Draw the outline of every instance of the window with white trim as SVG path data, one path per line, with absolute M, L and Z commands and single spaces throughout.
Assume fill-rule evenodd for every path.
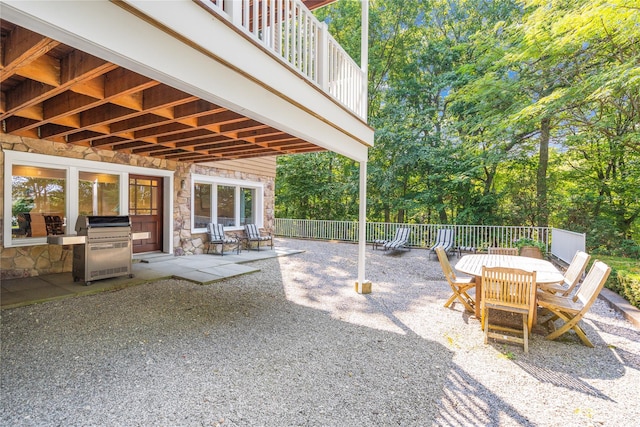
M 235 180 L 209 176 L 193 175 L 193 187 L 192 192 L 193 232 L 205 232 L 209 223 L 223 224 L 226 229 L 237 230 L 242 229 L 245 224 L 255 223 L 262 227 L 263 193 L 264 188 L 262 183 L 253 181 Z
M 145 174 L 172 179 L 173 171 L 160 170 L 40 154 L 5 150 L 4 191 L 7 200 L 3 208 L 4 218 L 9 218 L 4 223 L 4 247 L 37 245 L 46 243 L 46 236 L 61 234 L 73 234 L 78 215 L 127 215 L 128 188 L 127 184 L 128 174 Z

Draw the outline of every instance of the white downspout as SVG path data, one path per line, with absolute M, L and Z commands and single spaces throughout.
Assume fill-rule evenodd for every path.
M 371 293 L 371 282 L 365 279 L 366 234 L 366 214 L 367 180 L 367 161 L 360 161 L 359 200 L 359 240 L 358 263 L 358 280 L 355 285 L 356 292 L 361 293 Z M 364 114 L 362 117 L 367 118 L 368 90 L 368 27 L 369 23 L 368 12 L 368 1 L 364 0 L 362 4 L 361 35 L 361 66 L 363 73 L 362 101 Z

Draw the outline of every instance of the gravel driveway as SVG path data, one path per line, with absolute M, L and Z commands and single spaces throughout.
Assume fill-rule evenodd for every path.
M 184 281 L 166 280 L 122 290 L 2 311 L 1 390 L 0 425 L 9 426 L 343 426 L 511 425 L 542 426 L 628 425 L 640 421 L 640 333 L 599 300 L 583 325 L 595 348 L 584 347 L 573 333 L 558 341 L 548 342 L 537 329 L 525 355 L 521 346 L 492 343 L 485 346 L 478 321 L 457 304 L 450 309 L 441 306 L 450 294 L 438 263 L 421 250 L 393 254 L 367 249 L 367 278 L 373 282 L 373 294 L 359 295 L 352 289 L 357 269 L 357 246 L 350 244 L 278 239 L 276 246 L 305 249 L 306 253 L 254 262 L 261 272 L 203 286 Z

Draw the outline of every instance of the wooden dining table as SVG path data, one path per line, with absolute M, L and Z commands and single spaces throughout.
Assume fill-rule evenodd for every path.
M 503 267 L 520 269 L 531 272 L 536 271 L 536 285 L 550 284 L 555 283 L 562 282 L 563 275 L 551 262 L 544 260 L 530 257 L 487 254 L 473 254 L 464 256 L 455 264 L 455 269 L 460 272 L 475 277 L 476 296 L 475 311 L 475 316 L 480 319 L 480 311 L 482 283 L 482 267 Z

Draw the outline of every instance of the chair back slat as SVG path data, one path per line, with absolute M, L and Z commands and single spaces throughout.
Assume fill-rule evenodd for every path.
M 496 247 L 490 247 L 487 250 L 488 254 L 509 255 L 512 256 L 517 256 L 518 254 L 518 248 Z
M 224 226 L 221 224 L 209 223 L 208 226 L 208 232 L 210 236 L 210 240 L 213 241 L 219 241 L 225 239 Z
M 260 236 L 259 230 L 256 224 L 246 224 L 245 227 L 245 231 L 250 239 L 253 239 L 261 237 Z
M 447 249 L 453 245 L 453 240 L 454 233 L 453 235 L 454 229 L 439 229 L 437 234 L 435 246 L 443 246 Z
M 602 289 L 612 269 L 606 264 L 598 260 L 596 260 L 582 283 L 577 291 L 576 296 L 583 305 L 583 312 L 586 312 L 595 301 L 595 300 Z
M 566 292 L 567 295 L 577 284 L 582 276 L 591 257 L 590 255 L 582 251 L 577 251 L 573 258 L 564 275 L 565 282 L 569 287 Z
M 518 269 L 497 267 L 491 268 L 482 266 L 482 299 L 486 304 L 497 303 L 511 307 L 528 310 L 534 305 L 530 303 L 535 299 L 536 284 L 536 273 Z
M 410 229 L 408 228 L 398 228 L 396 232 L 396 237 L 395 235 L 394 241 L 407 241 L 410 233 Z
M 439 246 L 434 249 L 438 257 L 441 267 L 446 278 L 450 282 L 455 282 L 457 278 L 454 272 L 446 254 L 444 247 Z

